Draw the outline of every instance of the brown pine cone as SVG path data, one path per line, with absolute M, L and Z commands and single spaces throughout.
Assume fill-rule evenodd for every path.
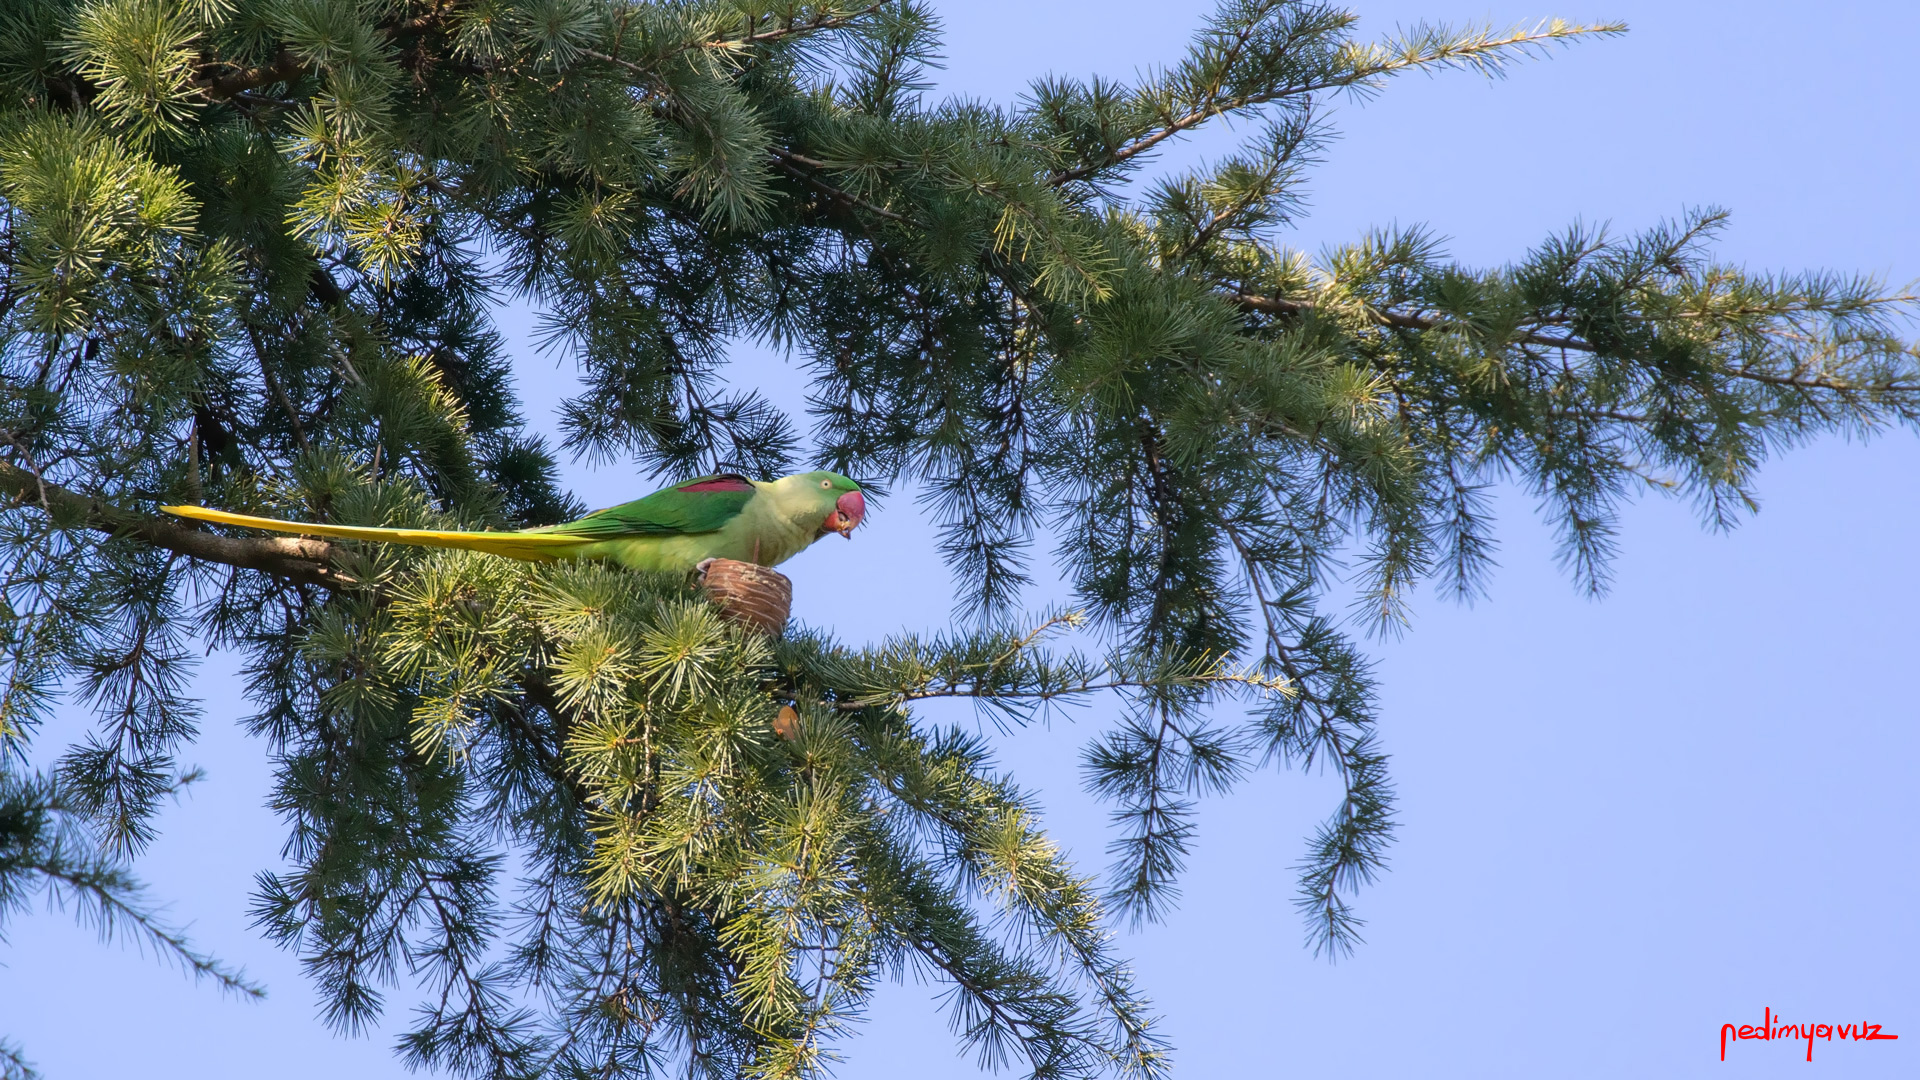
M 791 611 L 791 581 L 776 571 L 747 562 L 724 559 L 704 560 L 697 568 L 702 586 L 727 618 L 765 633 L 777 635 L 783 630 Z

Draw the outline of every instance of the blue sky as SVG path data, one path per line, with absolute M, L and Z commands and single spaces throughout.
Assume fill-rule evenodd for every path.
M 1404 822 L 1390 873 L 1359 899 L 1369 942 L 1338 966 L 1311 957 L 1288 901 L 1303 838 L 1334 800 L 1331 780 L 1272 772 L 1205 806 L 1182 905 L 1165 924 L 1123 938 L 1176 1046 L 1176 1076 L 1509 1077 L 1920 1076 L 1920 937 L 1914 913 L 1919 742 L 1913 693 L 1920 586 L 1911 555 L 1920 525 L 1920 439 L 1893 431 L 1865 445 L 1829 440 L 1782 456 L 1761 475 L 1762 513 L 1730 534 L 1703 532 L 1687 505 L 1653 498 L 1627 512 L 1612 596 L 1589 602 L 1554 567 L 1550 541 L 1523 494 L 1502 497 L 1501 564 L 1488 599 L 1468 609 L 1426 595 L 1406 638 L 1379 645 L 1384 745 L 1393 754 Z M 1500 263 L 1578 219 L 1632 231 L 1701 204 L 1735 211 L 1718 253 L 1754 269 L 1866 271 L 1899 285 L 1920 277 L 1914 5 L 1620 1 L 1597 9 L 1360 1 L 1363 33 L 1426 20 L 1514 22 L 1544 16 L 1625 18 L 1633 32 L 1519 66 L 1502 82 L 1456 72 L 1402 79 L 1371 103 L 1338 108 L 1339 132 L 1289 243 L 1312 250 L 1392 222 L 1429 224 L 1465 262 Z M 326 1033 L 296 963 L 246 928 L 252 873 L 277 863 L 282 831 L 262 803 L 269 776 L 262 746 L 241 734 L 229 659 L 204 664 L 205 736 L 190 755 L 210 776 L 173 810 L 141 870 L 197 940 L 269 984 L 265 1003 L 234 1001 L 46 913 L 14 921 L 0 963 L 0 1024 L 52 1078 L 401 1075 L 386 1034 L 350 1041 Z M 949 28 L 940 91 L 1006 100 L 1044 71 L 1122 76 L 1175 57 L 1207 5 L 980 0 L 940 5 Z M 854 544 L 827 543 L 790 564 L 800 617 L 857 642 L 939 622 L 950 598 L 929 530 L 904 499 L 880 507 Z M 931 1080 L 979 1075 L 957 1052 L 929 987 L 908 985 L 883 992 L 837 1076 Z M 1077 750 L 1103 719 L 1092 709 L 1077 721 L 1006 738 L 1003 761 L 1048 806 L 1050 827 L 1089 869 L 1103 864 L 1104 812 L 1077 788 Z M 1759 1022 L 1764 1007 L 1797 1021 L 1879 1022 L 1900 1041 L 1803 1047 L 1742 1042 L 1718 1061 L 1719 1025 Z M 549 427 L 569 371 L 525 348 L 521 359 L 535 423 Z M 568 479 L 593 506 L 632 496 L 643 483 L 624 469 L 572 467 Z M 743 346 L 733 378 L 777 391 L 799 381 L 780 359 Z M 77 729 L 49 725 L 43 747 Z M 1210 134 L 1177 156 L 1222 145 Z

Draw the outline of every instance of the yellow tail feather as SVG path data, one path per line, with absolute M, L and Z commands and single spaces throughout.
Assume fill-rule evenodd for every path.
M 214 523 L 305 535 L 479 551 L 529 561 L 554 561 L 587 544 L 579 538 L 560 535 L 515 532 L 467 532 L 365 527 L 292 522 L 227 512 L 208 508 L 182 505 L 160 507 L 163 511 L 177 516 Z

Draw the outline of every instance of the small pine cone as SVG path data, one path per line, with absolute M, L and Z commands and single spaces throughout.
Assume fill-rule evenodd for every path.
M 777 635 L 783 630 L 791 611 L 791 581 L 780 573 L 751 563 L 724 559 L 705 560 L 698 568 L 701 583 L 715 604 L 728 619 L 766 633 Z

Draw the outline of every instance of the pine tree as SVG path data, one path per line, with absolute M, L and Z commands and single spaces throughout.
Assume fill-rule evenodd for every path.
M 1752 274 L 1713 262 L 1714 211 L 1628 238 L 1576 227 L 1496 270 L 1456 265 L 1420 230 L 1385 231 L 1314 259 L 1275 240 L 1326 137 L 1323 106 L 1409 71 L 1501 66 L 1618 25 L 1417 29 L 1368 45 L 1342 9 L 1288 0 L 1226 0 L 1179 61 L 1136 82 L 1042 80 L 1014 107 L 927 99 L 938 24 L 926 4 L 480 0 L 13 0 L 0 15 L 0 490 L 6 493 L 0 773 L 0 914 L 42 886 L 62 890 L 229 987 L 249 985 L 151 918 L 128 875 L 196 727 L 190 653 L 202 641 L 246 656 L 258 735 L 277 761 L 291 866 L 260 878 L 258 925 L 305 959 L 342 1031 L 376 1023 L 395 991 L 421 995 L 404 1058 L 458 1076 L 806 1075 L 817 1071 L 878 981 L 910 969 L 947 985 L 956 1031 L 983 1060 L 1043 1076 L 1162 1073 L 1166 1053 L 1109 932 L 1114 919 L 1157 919 L 1174 897 L 1198 795 L 1226 790 L 1265 760 L 1337 772 L 1345 794 L 1304 856 L 1299 900 L 1314 947 L 1340 953 L 1358 940 L 1353 891 L 1380 871 L 1394 816 L 1365 657 L 1331 604 L 1341 553 L 1361 552 L 1360 628 L 1392 631 L 1416 582 L 1471 596 L 1489 567 L 1488 486 L 1513 481 L 1540 496 L 1581 586 L 1604 591 L 1618 505 L 1647 484 L 1693 500 L 1710 526 L 1738 519 L 1766 454 L 1820 435 L 1920 421 L 1920 359 L 1903 335 L 1915 301 L 1863 278 Z M 913 484 L 930 493 L 963 594 L 951 633 L 855 646 L 797 627 L 773 639 L 728 624 L 686 583 L 611 570 L 198 529 L 156 512 L 170 502 L 373 525 L 514 527 L 562 521 L 583 509 L 555 484 L 555 449 L 525 427 L 494 312 L 526 300 L 586 377 L 559 449 L 638 463 L 663 479 L 721 468 L 778 475 L 809 457 L 880 492 Z M 1088 784 L 1114 805 L 1115 862 L 1102 886 L 1048 841 L 1034 800 L 994 772 L 990 741 L 916 719 L 916 701 L 968 697 L 1016 726 L 1063 702 L 1118 694 L 1125 708 L 1085 751 Z M 805 408 L 723 388 L 728 341 L 783 346 L 811 373 Z M 1253 136 L 1208 168 L 1139 182 L 1184 133 L 1231 115 Z M 1057 535 L 1076 611 L 1021 616 L 1041 530 Z M 61 701 L 94 711 L 94 731 L 37 774 L 24 749 Z

